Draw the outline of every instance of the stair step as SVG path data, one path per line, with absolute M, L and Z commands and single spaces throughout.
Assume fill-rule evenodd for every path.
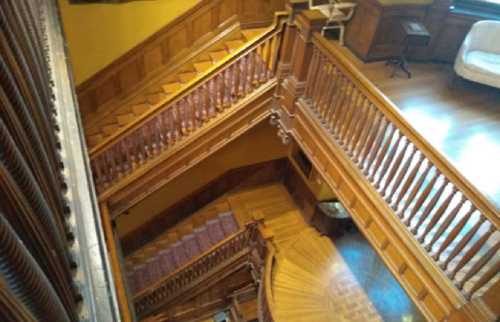
M 104 138 L 102 134 L 95 134 L 93 135 L 88 135 L 87 138 L 87 145 L 90 147 L 96 146 L 104 140 Z
M 209 53 L 209 54 L 211 58 L 214 63 L 218 62 L 224 59 L 228 54 L 228 52 L 224 50 L 220 50 L 222 51 L 214 51 Z
M 165 99 L 167 94 L 160 92 L 156 93 L 153 93 L 149 94 L 146 96 L 147 100 L 150 104 L 155 105 L 159 103 Z
M 122 126 L 124 126 L 133 122 L 134 122 L 137 117 L 135 114 L 131 113 L 123 115 L 118 115 L 117 118 L 118 123 Z
M 199 74 L 195 72 L 185 72 L 177 75 L 181 82 L 183 83 L 187 83 L 193 79 Z
M 176 92 L 181 89 L 182 85 L 181 83 L 177 82 L 172 82 L 174 83 L 169 83 L 162 85 L 162 88 L 166 94 L 172 94 Z
M 241 33 L 247 41 L 253 40 L 255 38 L 263 34 L 266 29 L 267 28 L 257 28 L 253 29 L 250 29 L 242 30 Z
M 137 115 L 141 115 L 149 111 L 152 106 L 151 105 L 146 103 L 142 103 L 142 104 L 133 105 L 132 108 L 133 113 Z
M 240 40 L 234 40 L 230 41 L 226 41 L 225 43 L 226 47 L 229 51 L 229 52 L 233 52 L 237 50 L 242 47 L 245 43 L 244 41 Z
M 104 135 L 109 136 L 117 132 L 120 128 L 120 127 L 117 122 L 116 124 L 110 124 L 106 125 L 101 128 Z
M 202 73 L 211 68 L 213 65 L 211 61 L 204 61 L 200 62 L 194 63 L 194 67 L 198 73 Z

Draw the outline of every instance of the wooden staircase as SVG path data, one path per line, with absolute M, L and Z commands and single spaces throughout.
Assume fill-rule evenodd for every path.
M 183 91 L 192 82 L 205 76 L 222 63 L 233 53 L 254 40 L 265 32 L 267 28 L 237 29 L 188 62 L 184 64 L 172 72 L 166 71 L 148 81 L 131 95 L 107 105 L 101 106 L 93 113 L 88 115 L 84 120 L 84 125 L 88 147 L 91 149 L 106 139 L 129 125 L 134 123 L 149 111 Z

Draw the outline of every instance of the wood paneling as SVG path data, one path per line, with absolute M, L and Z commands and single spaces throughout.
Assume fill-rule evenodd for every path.
M 229 171 L 220 177 L 194 192 L 162 212 L 151 220 L 122 238 L 121 241 L 125 257 L 152 240 L 165 231 L 182 220 L 229 191 L 251 185 L 263 184 L 279 180 L 284 176 L 284 172 L 288 168 L 286 160 L 282 159 L 248 166 Z
M 245 26 L 262 26 L 272 23 L 274 12 L 284 9 L 284 0 L 259 0 L 253 1 L 233 0 L 202 0 L 198 4 L 151 36 L 83 83 L 77 87 L 77 91 L 80 108 L 83 117 L 112 102 L 115 97 L 128 95 L 144 81 L 166 66 L 180 65 L 185 61 L 187 48 L 207 47 L 207 41 L 222 31 L 225 27 L 238 21 Z

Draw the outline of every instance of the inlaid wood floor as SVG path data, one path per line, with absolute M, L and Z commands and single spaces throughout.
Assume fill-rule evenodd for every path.
M 398 73 L 395 78 L 390 78 L 391 70 L 382 62 L 364 64 L 351 53 L 347 48 L 342 48 L 345 54 L 382 92 L 392 100 L 411 124 L 432 144 L 451 161 L 453 165 L 500 209 L 500 90 L 463 80 L 456 82 L 452 81 L 454 73 L 451 65 L 425 63 L 416 63 L 410 62 L 410 69 L 413 75 L 412 79 L 407 79 L 403 73 Z

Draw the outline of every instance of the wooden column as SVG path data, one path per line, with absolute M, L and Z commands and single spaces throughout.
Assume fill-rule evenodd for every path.
M 326 22 L 326 17 L 316 10 L 305 10 L 297 14 L 294 22 L 296 27 L 295 38 L 293 42 L 293 47 L 291 55 L 290 75 L 283 81 L 280 89 L 281 99 L 280 103 L 289 114 L 293 116 L 295 109 L 295 100 L 302 95 L 304 91 L 309 64 L 312 56 L 313 49 L 312 38 L 312 34 L 321 30 Z
M 127 295 L 125 285 L 125 281 L 121 272 L 120 258 L 116 246 L 116 241 L 115 243 L 113 228 L 109 210 L 107 203 L 103 202 L 100 206 L 103 226 L 112 268 L 115 285 L 121 316 L 123 322 L 133 322 L 132 315 L 129 309 Z

